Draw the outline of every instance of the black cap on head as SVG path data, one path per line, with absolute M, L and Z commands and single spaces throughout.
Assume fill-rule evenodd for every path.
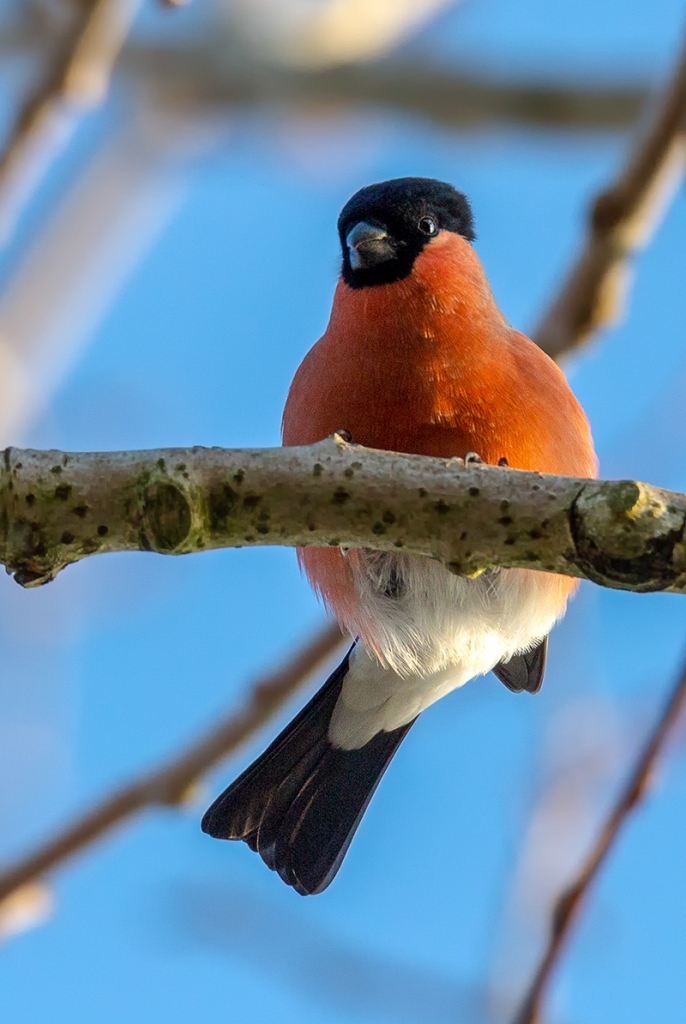
M 404 177 L 364 187 L 349 200 L 340 214 L 338 227 L 343 253 L 342 275 L 348 286 L 358 288 L 391 283 L 409 275 L 416 258 L 428 242 L 442 230 L 458 234 L 471 242 L 475 237 L 472 214 L 468 199 L 450 184 L 427 178 Z

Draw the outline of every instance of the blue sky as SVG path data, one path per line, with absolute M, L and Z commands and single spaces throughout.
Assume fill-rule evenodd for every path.
M 10 940 L 0 951 L 0 999 L 12 1023 L 183 1024 L 217 1017 L 254 1024 L 485 1021 L 487 997 L 504 946 L 515 939 L 502 920 L 531 816 L 552 778 L 549 745 L 561 723 L 609 715 L 618 736 L 616 761 L 587 796 L 596 817 L 666 693 L 686 642 L 686 618 L 680 597 L 627 595 L 584 585 L 566 620 L 554 633 L 545 687 L 537 698 L 511 696 L 492 676 L 475 682 L 430 709 L 411 732 L 377 794 L 335 884 L 319 898 L 303 900 L 287 889 L 243 846 L 213 842 L 198 830 L 203 806 L 274 733 L 276 724 L 209 780 L 195 806 L 147 815 L 69 865 L 54 879 L 56 910 L 44 925 Z M 273 111 L 255 117 L 237 113 L 218 118 L 203 144 L 176 158 L 164 182 L 174 186 L 165 221 L 91 330 L 83 332 L 79 357 L 23 440 L 33 445 L 86 450 L 198 444 L 236 446 L 277 444 L 282 404 L 295 367 L 326 324 L 337 268 L 336 217 L 350 193 L 367 182 L 408 173 L 451 180 L 472 197 L 479 250 L 500 305 L 517 328 L 530 328 L 580 240 L 584 205 L 617 166 L 627 142 L 623 136 L 498 129 L 453 133 L 401 115 Z M 141 554 L 101 557 L 73 566 L 48 588 L 27 592 L 0 578 L 0 855 L 9 859 L 116 784 L 168 754 L 240 699 L 253 677 L 272 666 L 323 619 L 289 550 L 220 551 L 176 560 Z M 556 986 L 552 1020 L 577 1024 L 682 1022 L 686 1006 L 683 951 L 686 940 L 686 769 L 682 740 L 602 876 Z M 683 249 L 686 209 L 682 190 L 652 246 L 641 257 L 625 322 L 568 366 L 574 389 L 589 413 L 605 475 L 629 475 L 685 491 Z M 685 14 L 681 2 L 540 3 L 470 0 L 423 31 L 416 45 L 437 58 L 536 77 L 590 75 L 657 80 L 666 73 Z M 133 99 L 120 80 L 108 107 L 85 123 L 46 183 L 0 266 L 0 282 L 9 280 L 74 175 L 84 173 L 110 138 L 128 137 Z M 5 111 L 20 83 L 4 75 Z M 570 757 L 588 737 L 571 732 Z M 154 14 L 143 28 L 156 32 L 162 15 Z

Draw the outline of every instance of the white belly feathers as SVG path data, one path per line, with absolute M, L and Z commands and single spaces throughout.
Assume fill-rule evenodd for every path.
M 350 624 L 362 638 L 351 655 L 349 671 L 329 729 L 330 740 L 340 747 L 352 749 L 365 745 L 379 730 L 391 731 L 413 720 L 423 709 L 473 677 L 490 671 L 495 665 L 537 645 L 564 611 L 566 599 L 561 603 L 559 589 L 552 585 L 553 576 L 524 569 L 490 570 L 473 580 L 454 575 L 435 560 L 410 555 L 354 550 L 349 555 L 359 600 L 358 621 Z

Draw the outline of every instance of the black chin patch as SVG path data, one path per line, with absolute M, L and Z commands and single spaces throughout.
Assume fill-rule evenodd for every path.
M 468 199 L 450 184 L 427 178 L 405 177 L 374 184 L 360 189 L 346 204 L 339 217 L 338 228 L 343 254 L 342 277 L 350 287 L 361 288 L 391 283 L 409 276 L 417 257 L 433 237 L 419 228 L 419 222 L 430 218 L 438 230 L 450 231 L 460 235 L 471 242 L 475 237 L 472 213 Z M 395 258 L 372 267 L 352 269 L 346 242 L 347 234 L 360 221 L 383 227 L 394 240 L 396 248 Z

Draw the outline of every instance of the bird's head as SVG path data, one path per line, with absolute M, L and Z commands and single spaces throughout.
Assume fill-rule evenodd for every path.
M 455 233 L 470 242 L 475 238 L 472 214 L 468 199 L 450 184 L 427 178 L 403 177 L 364 187 L 349 200 L 340 214 L 338 228 L 343 254 L 342 278 L 351 288 L 361 288 L 391 283 L 410 275 L 415 261 L 424 248 L 443 232 Z

